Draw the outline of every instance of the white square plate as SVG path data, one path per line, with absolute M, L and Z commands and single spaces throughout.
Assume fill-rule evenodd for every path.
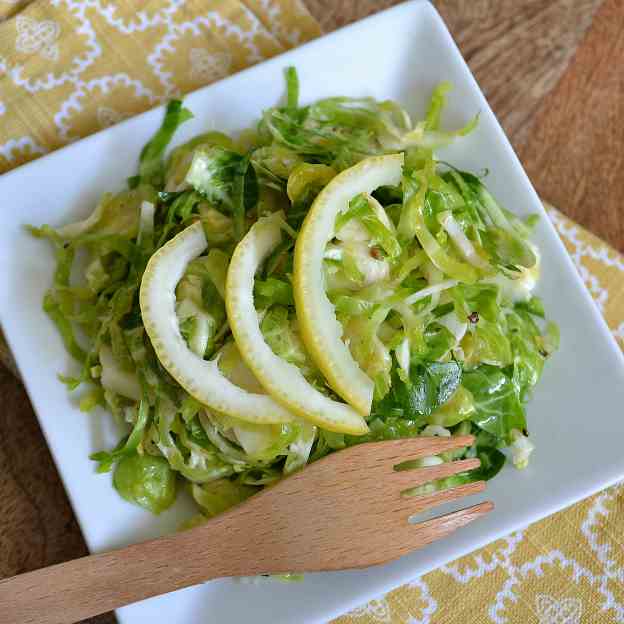
M 292 64 L 298 68 L 304 102 L 331 95 L 369 96 L 398 99 L 417 116 L 422 114 L 433 86 L 444 79 L 456 85 L 443 121 L 448 128 L 460 127 L 481 110 L 479 129 L 442 155 L 460 168 L 476 171 L 489 168 L 488 185 L 502 203 L 522 216 L 535 211 L 542 216 L 535 236 L 543 254 L 543 275 L 539 289 L 549 315 L 560 324 L 562 348 L 548 365 L 528 412 L 530 430 L 537 447 L 528 470 L 520 472 L 508 466 L 488 487 L 487 495 L 497 506 L 493 513 L 448 538 L 389 565 L 363 571 L 309 575 L 300 583 L 217 581 L 132 605 L 118 611 L 121 624 L 220 622 L 315 622 L 329 619 L 389 589 L 558 510 L 624 477 L 624 418 L 624 359 L 584 286 L 501 129 L 438 14 L 427 2 L 411 2 L 370 18 L 189 95 L 185 103 L 196 115 L 175 137 L 178 143 L 210 127 L 232 132 L 250 125 L 262 110 L 274 104 L 283 94 L 283 68 Z M 30 237 L 22 226 L 27 223 L 60 225 L 89 213 L 102 192 L 120 188 L 135 169 L 140 149 L 160 123 L 162 108 L 145 113 L 0 177 L 0 195 L 5 203 L 0 213 L 0 318 L 90 550 L 96 552 L 172 531 L 192 510 L 189 501 L 181 500 L 175 508 L 157 518 L 123 501 L 113 490 L 109 476 L 96 474 L 89 453 L 115 444 L 117 436 L 106 413 L 82 414 L 55 375 L 75 368 L 40 303 L 52 279 L 52 253 L 45 244 Z

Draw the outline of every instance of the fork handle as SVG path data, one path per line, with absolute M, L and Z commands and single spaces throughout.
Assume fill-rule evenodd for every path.
M 234 510 L 193 529 L 104 553 L 88 556 L 8 578 L 0 581 L 0 614 L 3 622 L 19 624 L 59 624 L 78 621 L 130 603 L 220 577 L 263 573 L 262 565 L 271 565 L 263 559 L 261 544 L 253 548 L 253 534 L 245 530 L 244 515 Z

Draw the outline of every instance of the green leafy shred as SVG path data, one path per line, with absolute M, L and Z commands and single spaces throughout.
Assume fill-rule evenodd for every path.
M 463 380 L 464 385 L 473 397 L 476 410 L 471 419 L 478 427 L 494 436 L 496 442 L 505 445 L 511 443 L 511 433 L 512 429 L 526 430 L 526 420 L 524 410 L 517 393 L 511 380 L 500 368 L 488 365 L 482 365 L 475 370 L 465 373 Z
M 141 152 L 139 160 L 139 170 L 138 177 L 140 182 L 156 187 L 162 184 L 164 176 L 164 154 L 176 131 L 181 124 L 192 118 L 192 113 L 182 106 L 182 102 L 178 100 L 172 100 L 167 107 L 164 119 L 159 130 L 145 146 Z

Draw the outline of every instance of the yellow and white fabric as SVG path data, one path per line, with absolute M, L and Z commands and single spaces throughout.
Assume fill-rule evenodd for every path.
M 0 0 L 0 33 L 0 173 L 17 165 L 156 105 L 295 46 L 318 35 L 319 27 L 299 0 L 149 0 L 140 2 L 97 0 L 60 0 L 24 2 L 19 0 Z
M 0 173 L 79 138 L 320 35 L 320 28 L 299 0 L 149 0 L 138 3 L 127 0 L 0 0 Z M 333 624 L 567 624 L 624 622 L 624 485 L 612 488 L 386 594 L 336 620 Z M 548 211 L 579 271 L 620 345 L 624 348 L 624 257 L 552 208 Z

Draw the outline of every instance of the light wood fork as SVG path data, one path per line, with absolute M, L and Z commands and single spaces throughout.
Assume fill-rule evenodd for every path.
M 473 444 L 472 436 L 445 438 L 419 438 L 362 444 L 330 455 L 255 495 L 240 505 L 198 527 L 172 535 L 60 564 L 0 581 L 0 618 L 2 622 L 50 624 L 73 622 L 143 599 L 220 577 L 348 569 L 385 563 L 443 537 L 491 510 L 494 505 L 485 502 L 417 524 L 407 523 L 410 516 L 443 503 L 483 491 L 485 482 L 475 482 L 421 496 L 405 496 L 400 493 L 411 487 L 478 467 L 479 459 L 461 460 L 413 470 L 397 470 L 393 467 L 410 459 L 433 455 Z

